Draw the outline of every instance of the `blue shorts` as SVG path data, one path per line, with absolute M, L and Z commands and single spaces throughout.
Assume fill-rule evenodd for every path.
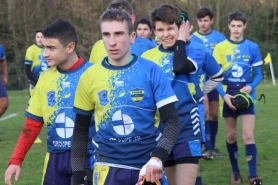
M 107 166 L 101 165 L 95 165 L 93 175 L 93 184 L 102 185 L 134 185 L 137 183 L 139 175 L 140 170 L 127 169 L 114 167 Z M 165 173 L 162 174 L 164 174 L 162 178 L 165 179 L 160 181 L 162 185 L 166 185 L 165 183 L 163 184 L 162 182 L 165 182 L 166 176 L 165 178 Z
M 203 103 L 198 103 L 198 109 L 200 117 L 200 123 L 202 138 L 202 140 L 201 140 L 203 144 L 206 140 L 205 129 L 205 109 Z
M 207 94 L 208 100 L 211 101 L 219 101 L 219 94 L 217 90 L 215 88 L 214 90 Z
M 6 90 L 5 86 L 4 85 L 0 79 L 0 98 L 3 98 L 8 96 Z
M 187 141 L 182 143 L 176 144 L 174 146 L 171 152 L 167 158 L 166 163 L 172 164 L 176 163 L 173 161 L 177 161 L 179 159 L 189 157 L 201 157 L 202 155 L 202 151 L 201 142 L 200 140 L 196 140 L 194 141 Z
M 71 158 L 71 151 L 66 151 L 68 152 L 56 153 L 47 153 L 45 158 L 45 162 L 44 166 L 43 173 L 42 185 L 71 185 L 73 184 L 72 177 Z M 86 164 L 89 165 L 88 161 L 87 163 L 88 159 L 87 157 Z M 89 171 L 87 171 L 87 174 L 89 174 Z M 88 182 L 84 183 L 88 185 Z M 86 166 L 89 167 L 91 167 L 90 166 Z
M 235 118 L 241 115 L 247 115 L 249 114 L 254 115 L 256 110 L 254 109 L 257 108 L 253 105 L 247 109 L 245 110 L 235 110 L 237 111 L 232 110 L 224 101 L 223 112 L 223 117 L 227 118 L 228 117 L 233 117 Z M 234 95 L 243 87 L 241 86 L 242 87 L 237 87 L 231 86 L 233 87 L 228 86 L 226 92 L 227 94 Z M 256 97 L 255 96 L 255 94 L 253 90 L 250 95 L 251 95 L 252 98 Z

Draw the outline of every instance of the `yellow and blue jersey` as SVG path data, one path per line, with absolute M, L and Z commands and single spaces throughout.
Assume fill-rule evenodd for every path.
M 47 147 L 47 151 L 51 153 L 58 153 L 71 150 L 71 141 L 73 132 L 75 117 L 76 115 L 73 111 L 74 96 L 79 79 L 86 69 L 93 65 L 91 62 L 84 61 L 80 66 L 73 70 L 61 70 L 56 67 L 52 67 L 47 70 L 40 75 L 39 80 L 36 86 L 32 97 L 30 98 L 28 106 L 25 113 L 26 116 L 35 120 L 45 123 L 48 129 Z
M 196 76 L 196 93 L 195 97 L 198 102 L 203 96 L 204 95 L 202 91 L 203 88 L 204 74 L 208 75 L 210 77 L 216 77 L 222 74 L 222 72 L 223 72 L 221 67 L 217 62 L 214 57 L 210 54 L 203 44 L 201 44 L 193 41 L 191 42 L 190 43 L 191 48 L 192 47 L 200 50 L 203 51 L 203 60 L 201 66 L 197 71 L 195 74 L 191 74 Z
M 179 100 L 176 104 L 177 111 L 180 119 L 181 129 L 179 137 L 176 143 L 181 143 L 187 141 L 196 140 L 200 140 L 201 136 L 200 129 L 200 122 L 198 112 L 197 103 L 194 98 L 195 93 L 195 87 L 196 79 L 195 75 L 189 74 L 175 75 L 173 72 L 173 63 L 174 49 L 170 49 L 166 50 L 161 46 L 160 46 L 143 53 L 142 57 L 150 60 L 154 62 L 159 65 L 170 82 L 174 91 L 176 95 Z M 192 61 L 195 66 L 197 71 L 201 67 L 203 60 L 203 52 L 200 50 L 193 47 L 189 45 L 190 46 L 186 46 L 186 52 L 188 59 Z M 191 115 L 191 120 L 188 120 L 188 115 Z
M 134 42 L 130 45 L 131 47 L 130 49 L 131 53 L 137 55 L 137 56 L 141 56 L 141 54 L 148 50 L 156 47 L 156 43 L 155 46 L 150 40 L 137 36 Z M 90 56 L 89 61 L 96 63 L 100 62 L 104 59 L 103 58 L 107 56 L 107 52 L 104 45 L 103 40 L 100 40 L 96 42 L 93 47 Z
M 24 64 L 27 65 L 31 65 L 31 72 L 33 76 L 36 81 L 39 79 L 40 74 L 48 68 L 48 64 L 46 59 L 43 56 L 43 48 L 42 48 L 35 44 L 34 44 L 28 48 L 26 52 Z
M 244 38 L 241 42 L 234 42 L 228 39 L 216 45 L 213 55 L 218 63 L 222 66 L 224 78 L 223 83 L 225 85 L 244 85 L 248 83 L 252 83 L 253 79 L 252 74 L 252 67 L 259 66 L 263 64 L 258 44 Z
M 133 55 L 134 58 L 125 66 L 112 66 L 105 62 L 107 58 L 91 67 L 81 77 L 76 92 L 74 104 L 74 111 L 79 114 L 86 115 L 90 115 L 94 111 L 96 134 L 93 140 L 95 147 L 95 152 L 96 162 L 103 163 L 108 163 L 112 166 L 118 164 L 133 168 L 139 169 L 149 160 L 150 154 L 156 146 L 161 134 L 157 128 L 160 123 L 155 121 L 156 110 L 163 106 L 178 101 L 167 79 L 159 67 L 152 62 L 137 56 Z
M 201 33 L 197 31 L 196 30 L 193 34 L 201 39 L 205 47 L 206 47 L 210 54 L 213 54 L 213 51 L 216 45 L 217 44 L 225 40 L 226 39 L 224 35 L 221 33 L 217 31 L 213 30 L 211 30 L 211 32 L 207 34 L 201 34 Z
M 5 57 L 4 49 L 0 44 L 0 60 L 4 59 Z

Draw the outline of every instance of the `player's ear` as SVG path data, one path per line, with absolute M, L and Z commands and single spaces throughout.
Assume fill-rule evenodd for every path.
M 134 43 L 134 42 L 136 38 L 136 32 L 133 31 L 130 35 L 130 43 Z
M 76 44 L 73 42 L 72 42 L 68 44 L 67 49 L 68 53 L 72 53 L 74 51 Z
M 131 15 L 132 23 L 133 24 L 134 24 L 136 20 L 136 18 L 135 14 L 133 14 Z

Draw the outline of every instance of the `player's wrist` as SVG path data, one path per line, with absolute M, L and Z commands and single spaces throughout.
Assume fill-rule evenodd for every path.
M 169 154 L 168 154 L 167 150 L 163 149 L 165 148 L 160 147 L 156 147 L 153 151 L 151 155 L 152 158 L 155 157 L 161 160 L 161 161 L 163 164 L 166 160 Z
M 17 165 L 21 167 L 22 165 L 23 160 L 19 159 L 11 158 L 8 164 L 8 166 L 13 165 Z

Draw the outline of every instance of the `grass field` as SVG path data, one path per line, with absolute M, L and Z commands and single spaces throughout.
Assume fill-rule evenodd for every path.
M 278 87 L 268 83 L 262 83 L 257 89 L 257 94 L 265 93 L 266 99 L 266 104 L 260 101 L 257 105 L 257 111 L 255 135 L 258 151 L 258 174 L 263 180 L 265 185 L 278 185 L 278 143 L 277 145 L 278 137 Z M 13 151 L 25 120 L 24 112 L 28 101 L 28 95 L 27 91 L 9 91 L 10 107 L 0 120 L 0 180 L 0 184 L 4 184 L 4 175 L 8 161 Z M 225 185 L 229 184 L 231 169 L 229 162 L 225 145 L 225 130 L 223 122 L 223 119 L 220 118 L 219 132 L 217 142 L 218 149 L 226 155 L 222 158 L 209 161 L 201 161 L 201 169 L 204 185 Z M 42 171 L 46 147 L 46 127 L 41 132 L 40 137 L 44 142 L 41 144 L 34 144 L 28 153 L 23 164 L 21 176 L 19 182 L 12 183 L 16 185 L 38 185 L 41 183 Z M 242 177 L 247 185 L 248 172 L 247 163 L 245 159 L 245 150 L 241 135 L 241 124 L 238 125 L 239 133 L 238 141 L 239 147 L 239 164 L 241 171 Z M 17 114 L 17 116 L 4 120 L 2 119 L 12 114 Z

